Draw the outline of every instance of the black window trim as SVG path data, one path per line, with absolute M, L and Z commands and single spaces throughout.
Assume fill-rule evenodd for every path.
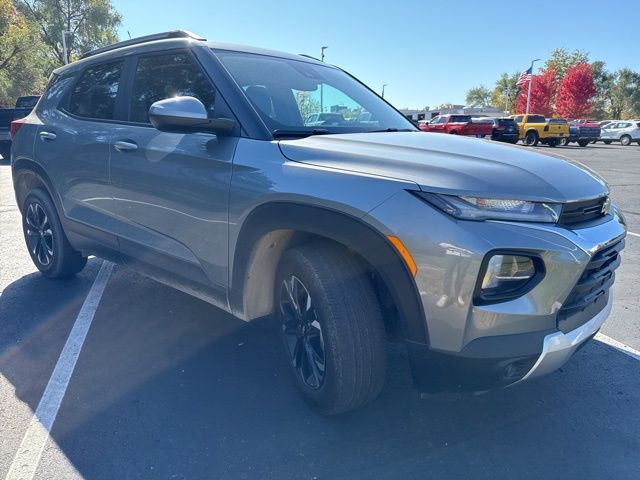
M 88 65 L 79 72 L 74 73 L 74 80 L 57 105 L 56 109 L 69 116 L 77 120 L 82 121 L 104 123 L 121 123 L 118 119 L 118 106 L 120 97 L 124 96 L 123 89 L 123 80 L 125 76 L 127 65 L 129 62 L 129 57 L 111 58 L 104 61 L 92 63 Z M 74 114 L 69 109 L 69 105 L 72 93 L 75 88 L 86 72 L 90 69 L 120 62 L 122 63 L 122 67 L 119 80 L 118 90 L 114 104 L 114 119 L 105 119 L 90 117 L 85 117 Z

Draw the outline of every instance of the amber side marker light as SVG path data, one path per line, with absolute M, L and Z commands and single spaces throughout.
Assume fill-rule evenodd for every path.
M 412 275 L 415 277 L 417 273 L 417 266 L 415 262 L 410 253 L 403 243 L 398 237 L 391 235 L 386 235 L 387 239 L 392 243 L 395 248 L 404 260 Z

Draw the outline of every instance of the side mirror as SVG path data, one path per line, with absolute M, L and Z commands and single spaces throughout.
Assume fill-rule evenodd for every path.
M 230 134 L 233 130 L 235 126 L 235 121 L 227 118 L 209 119 L 205 108 L 201 101 L 196 98 L 188 96 L 180 96 L 162 100 L 154 103 L 150 107 L 148 114 L 151 124 L 157 129 L 164 132 L 177 133 L 210 132 L 221 135 Z

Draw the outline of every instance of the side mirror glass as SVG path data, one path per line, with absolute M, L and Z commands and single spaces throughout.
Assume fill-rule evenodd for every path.
M 222 135 L 229 134 L 234 130 L 235 122 L 231 119 L 223 118 L 213 119 L 209 119 L 205 108 L 201 101 L 196 98 L 188 96 L 179 96 L 166 99 L 153 103 L 150 108 L 148 114 L 151 124 L 157 129 L 164 132 L 179 133 L 206 132 L 210 132 Z

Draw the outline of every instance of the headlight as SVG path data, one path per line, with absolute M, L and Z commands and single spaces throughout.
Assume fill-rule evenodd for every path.
M 561 204 L 556 203 L 536 202 L 513 199 L 497 199 L 468 196 L 459 196 L 445 195 L 422 192 L 412 192 L 416 195 L 448 214 L 461 219 L 481 221 L 490 219 L 499 220 L 532 222 L 557 223 L 561 210 Z
M 485 257 L 481 270 L 479 280 L 474 297 L 475 304 L 485 304 L 509 300 L 524 295 L 539 283 L 545 273 L 544 264 L 540 257 L 534 254 L 515 252 L 494 252 Z

